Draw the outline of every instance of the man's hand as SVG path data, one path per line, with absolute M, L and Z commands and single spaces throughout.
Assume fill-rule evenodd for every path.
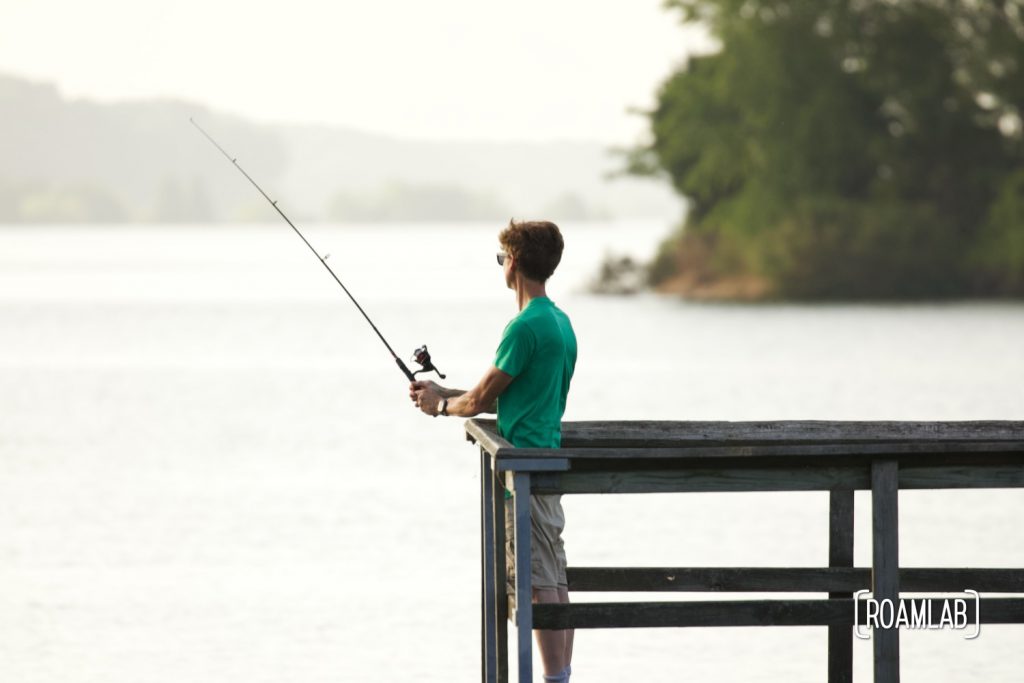
M 432 381 L 416 381 L 410 384 L 410 398 L 419 408 L 423 412 L 428 415 L 436 417 L 438 414 L 438 405 L 442 398 L 442 393 L 444 389 Z
M 514 378 L 493 365 L 485 374 L 477 386 L 467 392 L 462 390 L 445 388 L 431 381 L 415 381 L 410 384 L 410 398 L 421 411 L 428 415 L 437 416 L 439 403 L 442 398 L 449 399 L 446 414 L 457 417 L 472 417 L 484 412 L 495 412 L 497 398 L 508 386 Z
M 417 403 L 416 393 L 420 390 L 430 390 L 442 397 L 446 395 L 447 390 L 443 387 L 432 381 L 428 380 L 418 380 L 412 382 L 409 387 L 410 397 L 413 403 Z

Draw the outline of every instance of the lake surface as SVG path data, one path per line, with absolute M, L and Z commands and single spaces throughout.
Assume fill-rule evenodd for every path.
M 11 228 L 0 231 L 0 679 L 21 683 L 475 681 L 479 675 L 479 537 L 477 452 L 464 441 L 461 419 L 430 419 L 412 410 L 403 377 L 353 306 L 284 223 L 258 226 L 81 227 Z M 575 324 L 581 352 L 565 419 L 863 419 L 924 420 L 1024 419 L 1024 305 L 1009 303 L 790 305 L 697 304 L 651 295 L 612 299 L 585 294 L 584 285 L 605 251 L 650 256 L 667 226 L 628 222 L 563 226 L 568 251 L 548 289 Z M 495 261 L 496 226 L 346 226 L 311 225 L 304 230 L 402 356 L 426 342 L 450 385 L 468 387 L 488 368 L 504 323 L 517 312 Z M 566 496 L 566 547 L 571 565 L 821 566 L 827 563 L 827 493 Z M 825 628 L 577 631 L 573 681 L 821 681 L 827 664 Z M 901 563 L 906 566 L 1024 567 L 1024 492 L 1004 490 L 901 493 Z M 903 632 L 903 681 L 1018 681 L 1024 668 L 1024 626 L 988 626 L 976 641 L 952 632 Z M 858 492 L 856 564 L 870 566 L 870 498 Z M 855 642 L 855 680 L 871 680 L 871 643 Z M 610 600 L 630 596 L 583 594 L 577 600 Z

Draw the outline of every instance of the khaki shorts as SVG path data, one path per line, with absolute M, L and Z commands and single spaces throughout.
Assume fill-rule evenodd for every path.
M 562 535 L 565 522 L 560 493 L 559 495 L 531 495 L 531 582 L 533 588 L 554 589 L 560 586 L 567 586 L 566 569 L 567 564 Z M 506 502 L 505 522 L 506 526 L 506 577 L 511 593 L 515 583 L 515 547 L 513 525 L 513 500 L 509 498 Z

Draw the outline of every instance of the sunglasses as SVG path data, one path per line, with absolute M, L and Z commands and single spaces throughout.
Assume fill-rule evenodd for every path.
M 498 252 L 496 256 L 497 256 L 497 261 L 498 265 L 503 266 L 508 254 L 504 252 Z

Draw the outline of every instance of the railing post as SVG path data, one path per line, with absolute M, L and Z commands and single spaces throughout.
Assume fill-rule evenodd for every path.
M 854 491 L 850 489 L 830 490 L 829 535 L 829 567 L 853 567 L 854 541 Z M 850 626 L 828 626 L 828 683 L 852 683 L 852 665 L 853 635 Z M 831 592 L 828 597 L 833 599 L 852 598 L 852 593 L 839 593 Z
M 876 601 L 890 600 L 894 610 L 898 608 L 899 590 L 898 533 L 898 466 L 896 460 L 873 461 L 871 476 L 872 481 L 873 537 L 872 596 Z M 892 628 L 875 628 L 872 633 L 874 652 L 874 683 L 898 683 L 900 678 L 899 667 L 899 629 L 894 624 Z
M 495 569 L 494 581 L 496 600 L 494 620 L 495 628 L 497 663 L 497 683 L 508 683 L 508 635 L 509 601 L 508 579 L 506 569 L 506 523 L 507 507 L 503 480 L 499 473 L 494 472 L 492 459 L 493 502 L 494 538 L 493 542 Z
M 496 623 L 496 593 L 495 574 L 497 553 L 494 538 L 495 524 L 494 516 L 495 480 L 492 470 L 490 455 L 481 447 L 481 528 L 482 550 L 482 619 L 481 623 L 482 655 L 482 682 L 487 683 L 497 683 Z
M 514 540 L 515 552 L 515 589 L 518 666 L 519 683 L 532 683 L 532 597 L 531 574 L 531 498 L 529 473 L 515 472 L 513 477 Z

